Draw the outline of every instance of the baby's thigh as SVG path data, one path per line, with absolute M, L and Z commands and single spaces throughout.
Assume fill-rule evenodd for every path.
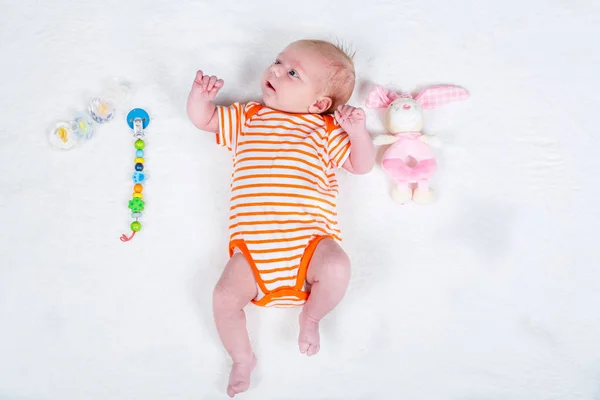
M 335 240 L 328 238 L 324 238 L 319 243 L 316 248 L 309 264 L 306 278 L 308 283 L 311 284 L 315 281 L 334 281 L 341 284 L 348 283 L 350 276 L 350 267 L 351 263 L 347 254 Z
M 235 253 L 230 259 L 226 265 L 222 274 L 215 287 L 213 295 L 213 300 L 216 306 L 224 302 L 231 306 L 242 307 L 256 297 L 257 293 L 257 285 L 251 268 L 242 253 Z

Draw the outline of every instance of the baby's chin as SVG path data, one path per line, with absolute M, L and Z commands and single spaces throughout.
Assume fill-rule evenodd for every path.
M 272 96 L 263 94 L 262 99 L 263 104 L 267 107 L 270 108 L 275 109 L 279 109 L 277 106 L 277 102 L 273 98 Z

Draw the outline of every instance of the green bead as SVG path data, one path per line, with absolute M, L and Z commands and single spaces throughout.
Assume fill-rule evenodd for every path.
M 135 221 L 131 223 L 131 230 L 135 232 L 137 232 L 141 230 L 141 223 L 137 221 Z
M 132 212 L 133 213 L 138 213 L 143 211 L 145 203 L 142 198 L 134 198 L 128 202 L 128 207 Z
M 135 141 L 135 148 L 139 150 L 143 150 L 145 146 L 145 142 L 143 140 L 139 139 Z

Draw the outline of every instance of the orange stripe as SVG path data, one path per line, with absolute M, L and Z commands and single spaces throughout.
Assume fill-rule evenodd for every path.
M 322 232 L 326 234 L 330 233 L 323 228 L 311 226 L 304 227 L 285 229 L 272 229 L 249 231 L 237 231 L 231 234 L 230 239 L 231 239 L 237 235 L 251 235 L 272 234 L 278 234 L 298 232 L 308 230 L 312 230 Z
M 235 107 L 236 123 L 236 134 L 235 138 L 236 138 L 235 142 L 236 149 L 237 147 L 237 143 L 239 136 L 240 131 L 241 133 L 241 125 L 240 121 L 241 119 L 241 111 L 242 111 L 240 107 Z
M 237 155 L 256 152 L 261 152 L 270 153 L 274 152 L 279 153 L 297 153 L 305 155 L 314 159 L 318 161 L 325 163 L 319 153 L 319 155 L 298 149 L 290 148 L 291 149 L 281 148 L 277 149 L 257 148 L 252 148 L 248 149 L 242 150 L 236 153 Z
M 299 268 L 299 265 L 295 265 L 291 267 L 274 268 L 276 269 L 260 270 L 261 275 L 262 274 L 268 274 L 272 273 L 277 272 L 292 270 Z
M 267 244 L 299 241 L 313 238 L 315 235 L 302 235 L 298 236 L 290 237 L 278 239 L 244 239 L 247 244 Z M 336 232 L 337 233 L 327 232 L 327 236 L 340 241 L 342 240 L 340 235 L 337 234 L 341 232 L 337 229 Z M 236 232 L 231 235 L 230 238 L 239 236 L 239 233 Z
M 269 243 L 286 242 L 291 242 L 293 241 L 309 239 L 313 237 L 313 235 L 302 235 L 304 236 L 299 236 L 291 238 L 276 239 L 256 240 L 243 240 L 248 244 L 265 244 Z
M 232 119 L 231 110 L 228 110 L 229 131 L 229 144 L 231 148 L 233 143 L 232 139 L 233 131 L 233 126 Z
M 245 146 L 255 145 L 266 144 L 270 144 L 281 145 L 285 144 L 290 145 L 300 145 L 308 147 L 311 149 L 315 149 L 314 147 L 309 144 L 308 144 L 303 141 L 279 141 L 277 142 L 265 140 L 248 140 L 243 142 L 242 143 L 241 141 L 240 146 L 244 145 Z
M 237 182 L 242 180 L 251 179 L 263 179 L 278 178 L 293 179 L 297 179 L 305 181 L 314 185 L 318 185 L 321 183 L 303 176 L 292 175 L 280 174 L 253 174 L 251 175 L 235 176 L 232 182 Z
M 289 138 L 306 139 L 307 136 L 298 135 L 294 134 L 282 134 L 266 131 L 255 132 L 245 131 L 246 138 L 247 137 L 274 137 Z
M 283 277 L 281 277 L 269 280 L 263 280 L 264 285 L 274 283 L 279 281 L 288 280 L 295 280 L 296 278 L 296 276 L 294 274 L 293 276 Z
M 324 119 L 322 116 L 316 117 L 318 118 L 316 121 L 307 119 L 304 115 L 305 114 L 288 113 L 274 110 L 272 111 L 267 111 L 262 114 L 258 115 L 262 117 L 269 115 L 273 115 L 286 116 L 298 118 L 304 121 L 317 126 L 322 126 L 324 123 Z
M 286 193 L 259 193 L 255 194 L 243 194 L 231 197 L 229 201 L 232 201 L 244 198 L 265 197 L 277 197 L 285 199 L 290 198 L 297 198 L 309 200 L 313 200 L 330 205 L 330 206 L 335 208 L 336 206 L 335 204 L 327 200 L 318 197 L 298 194 Z
M 343 139 L 340 139 L 337 144 L 332 148 L 329 150 L 329 154 L 334 154 L 336 150 L 339 146 L 343 145 L 344 141 Z
M 338 156 L 336 158 L 336 164 L 339 164 L 339 161 L 343 160 L 348 152 L 349 151 L 349 147 L 347 145 L 346 148 L 345 146 L 339 154 L 338 152 Z
M 304 141 L 284 141 L 262 140 L 250 140 L 242 141 L 238 146 L 245 146 L 265 144 L 273 144 L 278 146 L 281 145 L 294 145 L 303 146 L 308 148 L 312 150 L 317 150 L 320 157 L 324 151 L 323 146 L 315 140 L 313 136 L 308 136 L 308 139 L 310 139 L 314 145 L 309 144 Z
M 341 129 L 337 129 L 330 132 L 329 131 L 328 138 L 328 144 L 330 145 L 336 140 L 344 136 L 345 132 Z
M 313 255 L 321 240 L 326 238 L 326 236 L 318 236 L 312 240 L 308 245 L 305 251 L 300 263 L 300 267 L 298 273 L 298 278 L 295 289 L 301 290 L 303 286 L 307 276 L 307 271 L 311 260 Z
M 316 205 L 308 204 L 287 203 L 277 202 L 261 202 L 257 203 L 250 203 L 240 204 L 234 205 L 230 207 L 230 212 L 238 208 L 245 207 L 255 207 L 259 206 L 263 207 L 267 206 L 288 207 L 303 207 L 301 208 L 309 207 L 318 209 L 328 214 L 333 216 L 337 216 L 336 212 L 326 209 Z
M 299 301 L 305 302 L 308 296 L 308 293 L 298 290 L 291 288 L 278 288 L 275 292 L 271 292 L 266 294 L 262 299 L 258 300 L 252 300 L 253 303 L 259 306 L 267 306 L 277 302 L 279 298 L 284 297 L 295 297 Z M 292 305 L 289 306 L 292 307 Z
M 324 187 L 320 182 L 316 182 L 307 178 L 303 176 L 295 175 L 275 174 L 271 175 L 263 174 L 255 174 L 251 175 L 237 176 L 231 180 L 231 188 L 238 187 L 234 184 L 249 179 L 258 179 L 256 180 L 264 179 L 279 178 L 292 180 L 293 179 L 297 179 L 317 186 L 317 189 L 312 186 L 307 187 L 312 190 L 319 190 L 325 193 L 332 193 L 337 194 L 339 186 L 337 184 L 333 185 L 329 185 L 329 187 Z M 271 183 L 268 181 L 260 181 L 267 185 L 271 186 Z M 258 183 L 255 185 L 259 185 Z
M 326 191 L 318 190 L 312 187 L 308 186 L 289 184 L 282 184 L 278 183 L 264 182 L 265 183 L 255 184 L 241 185 L 233 187 L 232 191 L 240 190 L 244 189 L 253 188 L 287 188 L 304 189 L 311 192 L 320 194 L 334 199 L 336 198 L 335 194 L 330 193 Z
M 246 137 L 263 138 L 270 138 L 270 140 L 253 140 L 251 139 L 244 142 L 265 142 L 273 144 L 283 143 L 298 144 L 304 143 L 308 139 L 314 144 L 314 148 L 324 151 L 324 145 L 320 143 L 315 139 L 314 135 L 303 136 L 290 134 L 285 135 L 281 134 L 277 134 L 272 132 L 250 132 L 244 131 Z M 283 140 L 273 140 L 273 137 L 281 138 L 286 139 L 299 139 L 300 141 L 295 142 Z M 325 140 L 322 137 L 321 140 Z
M 296 250 L 306 247 L 303 243 L 302 245 L 300 245 L 289 247 L 276 248 L 266 249 L 260 250 L 262 249 L 256 249 L 252 250 L 252 253 L 263 254 L 269 253 L 284 252 Z
M 234 186 L 233 184 L 240 181 L 250 179 L 269 179 L 273 178 L 294 179 L 301 180 L 317 186 L 321 190 L 328 193 L 337 193 L 338 185 L 329 185 L 329 187 L 324 187 L 320 182 L 316 182 L 308 178 L 302 176 L 279 174 L 255 174 L 251 175 L 239 176 L 233 178 L 232 183 L 232 187 Z
M 273 161 L 277 160 L 294 161 L 299 162 L 314 168 L 319 171 L 322 171 L 322 168 L 319 166 L 309 162 L 303 159 L 294 157 L 279 157 L 249 157 L 238 159 L 237 158 L 234 164 L 235 168 L 239 163 L 249 161 Z M 279 168 L 279 165 L 274 166 Z M 270 167 L 273 168 L 273 166 Z
M 307 119 L 306 117 L 301 114 L 296 116 L 298 117 L 298 118 L 312 124 L 314 124 L 318 126 L 320 125 L 322 126 L 325 122 L 323 117 L 319 116 L 318 118 L 319 118 L 318 122 L 316 121 Z
M 230 229 L 236 228 L 242 226 L 270 225 L 275 224 L 279 224 L 283 225 L 288 224 L 317 224 L 323 222 L 313 219 L 308 220 L 284 220 L 278 221 L 280 220 L 271 221 L 267 220 L 259 221 L 247 221 L 235 223 L 230 225 L 229 228 Z
M 294 121 L 291 120 L 286 118 L 280 118 L 272 117 L 274 118 L 268 118 L 262 119 L 260 120 L 268 121 L 272 121 L 289 122 L 297 126 L 301 126 L 308 129 L 312 131 L 318 128 L 319 127 L 316 123 L 311 126 Z
M 264 264 L 277 262 L 288 261 L 292 261 L 296 259 L 302 258 L 302 254 L 299 254 L 295 256 L 278 258 L 259 260 L 254 260 L 256 264 L 262 263 Z M 264 273 L 262 270 L 259 272 Z
M 306 130 L 298 128 L 298 125 L 292 121 L 289 121 L 290 124 L 295 125 L 292 127 L 281 125 L 266 125 L 254 123 L 251 124 L 246 122 L 245 126 L 251 129 L 263 129 L 274 130 L 278 129 L 286 131 L 299 132 L 305 133 L 306 135 L 310 135 L 312 132 L 312 130 Z
M 235 214 L 230 216 L 230 220 L 236 218 L 236 217 L 264 215 L 286 215 L 288 216 L 297 215 L 301 216 L 308 215 L 315 217 L 319 217 L 325 219 L 329 224 L 335 225 L 335 222 L 329 219 L 324 215 L 315 213 L 305 212 L 281 211 L 270 211 L 262 212 L 244 212 Z
M 221 107 L 220 118 L 220 127 L 219 132 L 220 138 L 218 139 L 223 139 L 224 142 L 225 140 L 225 132 L 222 131 L 227 128 L 225 126 L 224 116 L 225 108 Z M 223 145 L 227 146 L 227 143 L 223 143 Z
M 288 169 L 303 172 L 316 178 L 322 182 L 327 187 L 327 183 L 324 178 L 318 175 L 311 171 L 300 168 L 295 166 L 287 165 L 280 165 L 275 168 L 282 169 Z M 244 171 L 258 169 L 267 169 L 269 170 L 274 168 L 268 165 L 257 165 L 255 166 L 247 166 L 236 168 L 236 171 Z
M 248 244 L 263 244 L 283 242 L 289 242 L 308 239 L 312 238 L 315 235 L 302 235 L 304 236 L 299 236 L 291 238 L 276 239 L 254 240 L 248 239 L 250 240 L 243 240 Z M 326 234 L 332 238 L 336 240 L 341 241 L 341 237 L 330 232 Z
M 263 129 L 267 130 L 264 135 L 273 135 L 275 134 L 280 137 L 288 137 L 286 136 L 296 137 L 304 139 L 307 137 L 312 137 L 313 134 L 318 137 L 322 140 L 326 140 L 326 136 L 321 133 L 318 128 L 307 131 L 297 128 L 298 124 L 290 121 L 290 123 L 294 125 L 294 127 L 289 127 L 282 125 L 267 125 L 253 124 L 245 123 L 245 127 L 256 130 L 247 133 L 253 134 L 258 133 L 262 133 L 262 131 L 255 131 L 259 129 Z M 276 128 L 284 131 L 301 132 L 305 134 L 304 136 L 300 135 L 295 135 L 291 133 L 273 132 Z

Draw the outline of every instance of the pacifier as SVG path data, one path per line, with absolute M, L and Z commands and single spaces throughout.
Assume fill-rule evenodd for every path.
M 86 110 L 76 112 L 71 119 L 60 121 L 51 126 L 49 130 L 49 139 L 52 146 L 62 149 L 71 149 L 92 138 L 100 125 L 111 121 L 115 116 L 117 107 L 127 99 L 130 91 L 129 87 L 115 79 L 113 79 L 105 90 L 98 95 L 91 98 L 88 102 Z

